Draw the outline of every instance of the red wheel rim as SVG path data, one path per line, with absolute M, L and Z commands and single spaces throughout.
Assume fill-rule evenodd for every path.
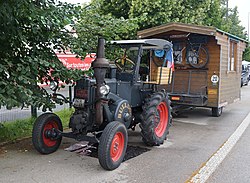
M 117 132 L 114 137 L 111 144 L 110 150 L 110 154 L 111 158 L 114 162 L 118 161 L 122 154 L 124 149 L 124 137 L 123 133 L 119 132 Z
M 51 130 L 53 128 L 58 129 L 58 126 L 56 122 L 52 121 L 48 122 L 47 122 L 44 127 L 43 132 L 43 141 L 46 146 L 51 147 L 55 145 L 56 145 L 56 141 L 57 142 L 55 139 L 47 138 L 45 134 L 46 130 Z
M 159 122 L 155 129 L 155 133 L 158 137 L 162 137 L 165 132 L 168 122 L 168 110 L 165 102 L 161 102 L 158 106 L 157 108 L 159 116 Z

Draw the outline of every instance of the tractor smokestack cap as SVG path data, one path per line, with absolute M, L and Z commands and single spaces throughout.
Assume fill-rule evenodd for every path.
M 107 59 L 105 57 L 105 39 L 101 38 L 98 39 L 97 55 L 96 59 L 92 62 L 92 67 L 95 68 L 107 68 L 109 67 L 109 63 Z

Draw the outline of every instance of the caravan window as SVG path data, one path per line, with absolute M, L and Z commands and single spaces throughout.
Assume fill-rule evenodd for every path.
M 233 40 L 230 40 L 230 46 L 229 53 L 228 66 L 228 70 L 231 71 L 236 71 L 237 61 L 237 42 Z

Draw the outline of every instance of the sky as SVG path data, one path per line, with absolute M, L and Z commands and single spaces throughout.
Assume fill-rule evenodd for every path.
M 250 0 L 229 0 L 229 6 L 230 8 L 234 8 L 236 6 L 238 7 L 239 17 L 239 18 L 241 21 L 241 25 L 244 26 L 246 31 L 248 31 L 248 23 L 250 24 L 250 22 L 247 21 L 249 21 L 250 17 L 248 19 L 248 16 L 250 16 L 250 4 Z M 90 0 L 61 0 L 64 1 L 72 3 L 77 3 L 90 2 Z
M 232 8 L 236 6 L 238 7 L 239 17 L 239 18 L 241 21 L 241 25 L 244 26 L 246 31 L 248 30 L 248 26 L 250 23 L 250 22 L 248 22 L 250 18 L 250 17 L 247 16 L 250 16 L 250 0 L 229 0 L 229 7 Z

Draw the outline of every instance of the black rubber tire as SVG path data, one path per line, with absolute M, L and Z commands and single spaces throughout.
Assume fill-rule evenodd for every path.
M 213 107 L 212 110 L 212 115 L 213 117 L 217 117 L 221 116 L 223 109 L 222 107 Z
M 169 128 L 171 124 L 172 120 L 171 110 L 172 110 L 170 106 L 170 101 L 165 93 L 166 92 L 158 92 L 153 94 L 150 98 L 146 99 L 145 102 L 143 106 L 143 111 L 141 116 L 141 120 L 142 119 L 140 124 L 141 132 L 142 139 L 145 144 L 149 146 L 158 146 L 164 143 L 164 140 L 166 140 L 166 137 L 169 132 Z M 160 115 L 157 108 L 161 104 L 162 106 L 163 102 L 167 109 L 166 119 L 167 123 L 165 128 L 160 137 L 156 133 L 156 127 L 158 127 L 158 124 L 160 119 Z
M 44 113 L 37 118 L 33 126 L 32 137 L 32 141 L 34 146 L 36 150 L 42 154 L 49 154 L 55 152 L 59 147 L 61 143 L 62 137 L 61 137 L 54 139 L 50 139 L 45 137 L 44 134 L 45 126 L 46 128 L 51 127 L 52 129 L 54 125 L 54 127 L 61 131 L 63 131 L 62 123 L 60 119 L 56 114 L 52 113 Z M 53 126 L 52 125 L 50 124 L 53 124 Z
M 125 125 L 120 122 L 116 121 L 113 121 L 106 126 L 101 136 L 100 141 L 98 148 L 98 156 L 99 162 L 102 167 L 107 170 L 113 170 L 120 166 L 124 158 L 126 152 L 128 140 L 128 134 Z M 118 134 L 122 134 L 124 138 L 123 137 L 122 142 L 124 143 L 118 144 L 118 148 L 119 146 L 122 148 L 117 150 L 121 152 L 116 156 L 118 157 L 113 157 L 116 160 L 112 159 L 112 154 L 111 148 L 112 144 L 112 143 L 115 139 L 117 135 Z
M 201 46 L 193 46 L 189 48 L 187 52 L 187 60 L 190 65 L 195 68 L 204 68 L 208 63 L 209 59 L 209 55 L 207 49 Z M 197 63 L 194 63 L 190 60 L 193 60 L 195 58 L 197 59 Z M 191 51 L 194 55 L 190 55 Z

